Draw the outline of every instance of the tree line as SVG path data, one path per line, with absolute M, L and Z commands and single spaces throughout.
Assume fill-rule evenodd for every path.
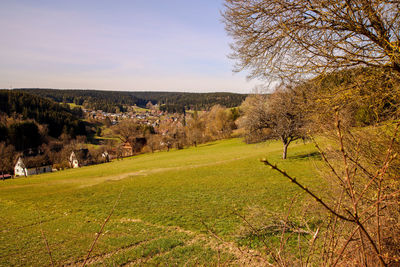
M 227 107 L 234 107 L 239 106 L 241 102 L 245 99 L 246 95 L 242 94 L 228 93 L 192 93 L 170 92 L 133 92 L 111 91 L 89 90 L 70 90 L 48 89 L 16 89 L 19 91 L 28 93 L 51 99 L 56 102 L 73 103 L 77 105 L 81 105 L 89 109 L 100 110 L 113 113 L 126 111 L 128 106 L 136 105 L 144 108 L 149 101 L 154 105 L 157 104 L 161 107 L 161 109 L 170 113 L 175 112 L 182 112 L 186 109 L 197 110 L 208 110 L 213 106 L 218 104 Z

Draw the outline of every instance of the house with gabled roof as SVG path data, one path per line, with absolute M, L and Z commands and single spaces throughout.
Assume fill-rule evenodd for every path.
M 141 152 L 143 148 L 147 143 L 147 139 L 143 137 L 137 137 L 132 139 L 132 142 L 126 142 L 121 145 L 122 155 L 124 157 L 132 156 L 133 155 Z
M 28 157 L 21 156 L 18 158 L 14 168 L 14 175 L 15 177 L 22 176 L 27 176 L 39 174 L 48 172 L 52 172 L 52 165 L 50 161 L 47 156 L 43 155 L 38 156 Z
M 92 163 L 92 159 L 88 149 L 81 149 L 73 151 L 72 151 L 68 160 L 71 168 L 79 168 L 79 167 L 88 165 Z

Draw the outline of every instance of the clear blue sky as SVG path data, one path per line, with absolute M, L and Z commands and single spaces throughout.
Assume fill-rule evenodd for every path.
M 229 39 L 225 32 L 220 13 L 223 5 L 221 0 L 66 0 L 0 0 L 0 88 L 38 87 L 43 88 L 81 88 L 123 90 L 181 91 L 194 92 L 227 91 L 243 93 L 249 93 L 256 83 L 246 81 L 246 73 L 232 74 L 232 67 L 234 62 L 226 57 L 230 52 Z

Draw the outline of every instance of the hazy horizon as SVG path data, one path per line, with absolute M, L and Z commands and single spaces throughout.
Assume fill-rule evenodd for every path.
M 245 94 L 250 94 L 255 92 L 242 93 L 240 92 L 218 91 L 197 91 L 199 92 L 193 91 L 187 91 L 181 90 L 183 91 L 175 90 L 176 91 L 170 90 L 163 91 L 159 90 L 119 90 L 118 88 L 112 89 L 107 89 L 87 88 L 46 88 L 26 87 L 18 87 L 16 88 L 0 88 L 0 90 L 27 90 L 25 89 L 34 90 L 85 90 L 100 91 L 121 92 L 143 92 L 164 93 L 224 93 Z
M 30 0 L 14 1 L 6 0 L 1 3 L 0 16 L 2 41 L 0 45 L 0 88 L 37 88 L 138 91 L 203 92 L 222 92 L 249 93 L 259 81 L 247 81 L 245 73 L 232 73 L 234 61 L 228 58 L 230 40 L 225 32 L 220 13 L 223 8 L 223 0 L 190 1 L 186 0 L 118 1 L 70 1 Z

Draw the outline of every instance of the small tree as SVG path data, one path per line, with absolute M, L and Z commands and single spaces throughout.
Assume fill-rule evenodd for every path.
M 128 142 L 133 147 L 135 147 L 135 144 L 138 137 L 143 137 L 145 131 L 144 127 L 134 120 L 124 120 L 119 123 L 112 128 L 114 134 L 118 135 L 121 141 L 124 142 Z
M 172 147 L 174 147 L 178 149 L 183 149 L 186 144 L 187 140 L 187 137 L 185 132 L 185 128 L 180 120 L 176 119 L 178 120 L 166 119 L 168 120 L 163 120 L 160 124 L 158 131 L 159 132 L 161 136 L 160 135 L 161 142 L 163 147 L 166 147 L 168 152 Z
M 241 124 L 245 129 L 249 139 L 256 142 L 271 139 L 278 139 L 282 141 L 284 146 L 282 159 L 286 159 L 288 146 L 295 140 L 305 138 L 305 134 L 304 130 L 305 122 L 304 114 L 301 109 L 301 104 L 295 92 L 287 89 L 286 90 L 280 89 L 270 95 L 254 95 L 247 98 L 241 107 L 244 112 L 244 116 L 241 121 Z
M 230 137 L 230 136 L 235 125 L 233 120 L 229 113 L 230 113 L 226 108 L 219 105 L 214 105 L 211 109 L 207 114 L 206 134 L 210 137 L 211 140 L 216 140 Z
M 186 124 L 187 136 L 188 140 L 192 145 L 197 146 L 197 144 L 201 143 L 204 141 L 205 127 L 206 127 L 204 118 L 201 116 L 199 114 L 196 110 L 188 119 Z
M 160 149 L 161 143 L 161 139 L 160 135 L 156 134 L 146 133 L 147 146 L 150 150 L 152 154 L 153 152 L 159 149 Z

